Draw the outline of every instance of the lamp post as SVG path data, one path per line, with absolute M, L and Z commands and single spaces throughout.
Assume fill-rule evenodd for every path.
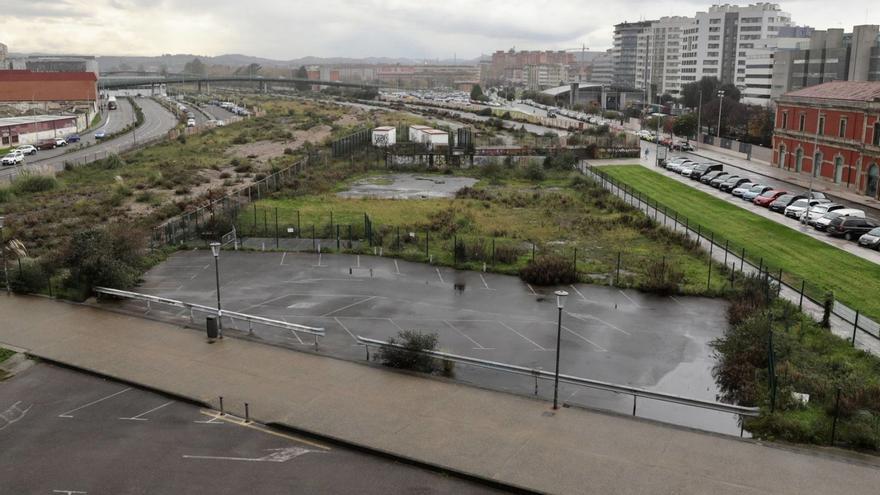
M 813 158 L 812 157 L 813 166 L 811 172 L 809 186 L 808 190 L 809 190 L 807 201 L 808 201 L 808 207 L 802 220 L 802 224 L 806 224 L 808 222 L 812 204 L 813 180 L 817 172 L 817 166 L 820 168 L 821 164 L 817 162 L 816 158 L 819 153 L 818 144 L 818 140 L 822 115 L 821 111 L 817 111 L 817 125 L 814 137 Z
M 212 242 L 210 245 L 215 261 L 216 290 L 217 294 L 217 311 L 218 335 L 222 340 L 222 315 L 220 291 L 219 270 L 219 257 L 221 244 L 218 242 Z
M 0 252 L 2 252 L 3 260 L 3 264 L 4 276 L 7 294 L 10 295 L 11 293 L 11 289 L 9 279 L 7 262 L 6 249 L 4 242 L 3 232 L 5 216 L 0 216 Z
M 725 95 L 725 91 L 720 89 L 717 93 L 720 100 L 719 101 L 718 119 L 717 136 L 720 139 L 721 119 L 722 115 L 723 103 L 723 99 Z
M 554 410 L 558 409 L 558 395 L 559 373 L 560 350 L 561 336 L 561 321 L 565 300 L 568 295 L 568 292 L 561 290 L 555 291 L 558 311 L 557 340 L 556 347 L 556 364 L 555 369 L 554 392 L 553 408 Z
M 698 142 L 696 147 L 698 151 L 700 146 L 701 126 L 701 118 L 702 102 L 702 98 L 703 94 L 702 87 L 700 87 L 699 92 L 698 115 L 698 120 L 697 137 L 696 141 Z

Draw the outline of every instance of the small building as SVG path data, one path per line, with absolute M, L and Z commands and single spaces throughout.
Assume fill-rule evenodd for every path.
M 837 81 L 817 85 L 784 94 L 777 101 L 773 142 L 773 165 L 807 178 L 813 176 L 876 199 L 880 196 L 880 82 Z
M 445 146 L 449 146 L 449 133 L 446 131 L 435 129 L 422 130 L 422 142 L 431 147 L 440 145 Z
M 423 142 L 422 135 L 424 131 L 432 129 L 428 126 L 420 125 L 411 125 L 409 128 L 409 141 L 414 142 Z
M 81 114 L 60 116 L 54 115 L 41 115 L 6 118 L 0 119 L 0 146 L 7 147 L 28 144 L 35 144 L 45 139 L 63 138 L 76 133 L 78 128 L 84 128 L 86 124 L 85 116 Z
M 372 145 L 378 147 L 391 146 L 396 144 L 396 128 L 391 126 L 384 126 L 373 129 L 372 134 Z
M 85 112 L 90 119 L 97 111 L 98 96 L 96 75 L 92 72 L 34 72 L 27 70 L 0 70 L 0 108 L 6 115 L 28 114 L 36 111 L 45 114 L 56 112 Z

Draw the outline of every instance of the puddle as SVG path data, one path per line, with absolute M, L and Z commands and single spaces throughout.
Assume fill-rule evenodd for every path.
M 389 175 L 373 176 L 357 181 L 348 190 L 338 193 L 339 197 L 354 198 L 412 199 L 453 198 L 458 190 L 471 186 L 477 182 L 475 178 L 437 175 L 395 174 Z

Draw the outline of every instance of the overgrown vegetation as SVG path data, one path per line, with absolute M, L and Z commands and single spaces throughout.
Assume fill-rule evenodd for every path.
M 422 351 L 436 351 L 438 346 L 438 335 L 434 333 L 424 333 L 417 330 L 401 330 L 398 335 L 389 339 L 387 343 L 401 347 L 383 347 L 379 352 L 377 358 L 383 364 L 390 367 L 426 373 L 441 373 L 447 376 L 452 376 L 455 363 L 423 354 Z

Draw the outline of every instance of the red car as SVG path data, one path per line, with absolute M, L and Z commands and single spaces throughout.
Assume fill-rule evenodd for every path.
M 786 191 L 780 190 L 771 189 L 756 197 L 753 201 L 754 204 L 760 206 L 769 208 L 770 204 L 781 196 L 788 193 Z

